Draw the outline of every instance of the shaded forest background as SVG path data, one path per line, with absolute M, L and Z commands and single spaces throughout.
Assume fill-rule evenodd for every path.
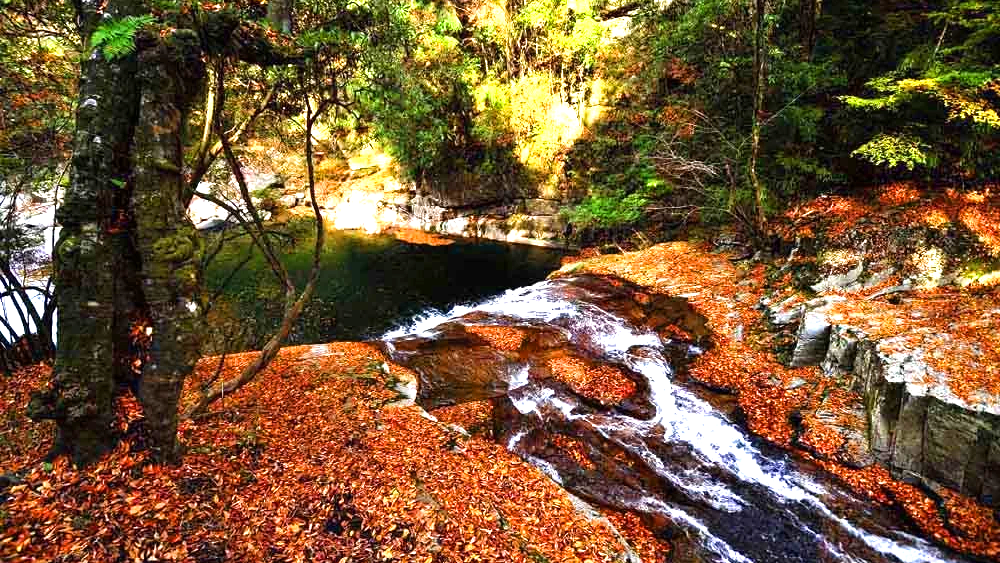
M 354 52 L 333 75 L 340 82 L 341 104 L 323 124 L 339 150 L 350 151 L 375 138 L 401 164 L 401 173 L 424 182 L 503 183 L 512 192 L 534 189 L 574 194 L 580 205 L 564 210 L 577 228 L 611 230 L 696 219 L 751 224 L 758 211 L 766 217 L 815 194 L 904 179 L 926 180 L 960 186 L 992 181 L 996 175 L 1000 93 L 996 61 L 1000 52 L 1000 9 L 986 1 L 862 2 L 696 0 L 663 3 L 543 0 L 499 2 L 405 2 L 378 0 L 385 37 L 376 45 L 360 30 L 335 38 Z M 74 108 L 76 61 L 81 48 L 69 7 L 63 3 L 6 0 L 0 41 L 0 140 L 5 203 L 14 192 L 44 191 L 63 181 Z M 280 72 L 245 65 L 227 86 L 234 114 L 248 113 L 281 77 Z M 272 98 L 254 135 L 275 138 L 295 130 L 296 104 L 279 94 Z M 315 24 L 323 12 L 302 1 L 289 29 L 301 46 L 331 40 L 330 32 Z M 16 252 L 33 233 L 11 233 L 8 219 L 4 253 L 15 266 L 31 259 Z M 226 4 L 246 19 L 265 19 L 267 7 L 252 2 Z M 561 102 L 576 114 L 553 120 L 552 106 Z M 759 151 L 754 152 L 754 123 L 760 124 Z M 754 167 L 762 197 L 755 201 Z M 761 101 L 755 100 L 757 79 L 762 81 Z

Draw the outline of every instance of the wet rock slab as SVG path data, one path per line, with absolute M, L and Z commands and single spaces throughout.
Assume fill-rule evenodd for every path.
M 582 402 L 598 409 L 613 409 L 640 417 L 650 415 L 648 381 L 628 367 L 603 356 L 600 345 L 588 334 L 577 334 L 571 344 L 571 334 L 563 325 L 568 319 L 555 318 L 549 323 L 529 322 L 498 314 L 475 312 L 436 327 L 427 333 L 407 336 L 382 345 L 395 360 L 416 372 L 419 378 L 417 403 L 428 409 L 505 396 L 512 389 L 534 380 L 563 380 Z M 574 302 L 600 304 L 602 310 L 628 320 L 637 327 L 662 332 L 664 337 L 673 342 L 678 357 L 686 355 L 688 347 L 695 342 L 706 342 L 708 331 L 704 320 L 681 299 L 648 294 L 633 284 L 610 278 L 586 275 L 550 282 L 558 286 L 561 298 Z M 678 331 L 691 335 L 689 341 L 676 340 Z M 609 385 L 628 392 L 604 392 Z
M 847 300 L 840 296 L 828 296 L 806 301 L 783 300 L 765 309 L 765 313 L 775 328 L 794 328 L 795 342 L 788 362 L 793 366 L 820 366 L 826 376 L 844 380 L 862 396 L 867 420 L 867 447 L 872 456 L 889 467 L 896 477 L 909 481 L 944 485 L 973 497 L 990 506 L 1000 506 L 1000 397 L 981 387 L 959 395 L 955 390 L 956 382 L 953 375 L 935 367 L 930 356 L 968 358 L 974 370 L 990 370 L 990 365 L 975 363 L 984 355 L 980 343 L 961 336 L 961 327 L 956 325 L 945 333 L 926 327 L 904 328 L 889 337 L 870 336 L 864 328 L 847 323 L 832 309 Z M 912 313 L 918 316 L 928 314 L 918 310 Z

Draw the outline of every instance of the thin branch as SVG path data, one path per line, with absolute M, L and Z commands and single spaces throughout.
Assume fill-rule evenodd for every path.
M 242 138 L 271 102 L 279 89 L 281 83 L 275 82 L 269 89 L 250 115 L 240 125 L 222 134 L 216 142 L 210 146 L 204 137 L 198 149 L 197 155 L 188 188 L 186 200 L 190 200 L 196 192 L 198 186 L 211 166 L 224 151 L 223 138 L 229 143 L 235 143 Z M 217 70 L 215 74 L 216 86 L 215 92 L 212 96 L 215 102 L 211 115 L 205 118 L 211 117 L 213 123 L 208 127 L 216 128 L 214 123 L 221 112 L 222 99 L 217 93 L 224 88 L 224 77 Z
M 322 214 L 316 198 L 315 176 L 312 133 L 315 122 L 330 105 L 322 101 L 314 113 L 307 90 L 304 96 L 306 111 L 306 126 L 305 137 L 310 201 L 316 223 L 316 237 L 310 274 L 303 291 L 296 296 L 296 287 L 282 265 L 280 270 L 285 273 L 286 296 L 285 310 L 281 324 L 265 345 L 256 359 L 242 371 L 238 377 L 223 382 L 217 387 L 203 393 L 184 413 L 185 419 L 197 416 L 216 400 L 228 393 L 232 393 L 253 380 L 256 375 L 265 369 L 279 352 L 281 347 L 312 295 L 320 274 L 322 253 L 325 242 L 325 227 Z M 227 142 L 225 152 L 232 165 L 235 159 Z M 245 200 L 249 197 L 244 181 L 238 178 Z M 251 206 L 256 226 L 260 227 L 259 219 Z M 238 162 L 233 171 L 239 170 Z

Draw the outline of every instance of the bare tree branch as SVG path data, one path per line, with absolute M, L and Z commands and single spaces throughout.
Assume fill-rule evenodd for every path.
M 322 101 L 314 111 L 307 90 L 303 87 L 306 110 L 306 125 L 305 129 L 306 155 L 310 201 L 316 223 L 316 238 L 310 275 L 303 290 L 299 294 L 287 271 L 274 254 L 265 236 L 259 236 L 263 228 L 249 195 L 239 165 L 227 144 L 224 140 L 224 151 L 236 175 L 246 205 L 253 219 L 253 228 L 259 232 L 251 236 L 268 258 L 277 262 L 272 268 L 283 273 L 286 290 L 285 309 L 282 321 L 254 362 L 244 368 L 238 377 L 224 381 L 201 394 L 196 401 L 185 410 L 184 417 L 191 418 L 200 414 L 212 403 L 228 393 L 232 393 L 251 381 L 268 366 L 277 354 L 315 289 L 320 271 L 322 252 L 325 242 L 325 226 L 316 196 L 312 131 L 315 123 L 331 104 Z

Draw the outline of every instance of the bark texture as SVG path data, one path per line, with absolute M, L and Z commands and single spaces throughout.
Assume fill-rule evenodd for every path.
M 126 235 L 118 228 L 124 217 L 115 181 L 126 182 L 130 175 L 130 153 L 138 101 L 134 56 L 109 62 L 98 49 L 94 49 L 81 61 L 81 73 L 70 183 L 56 218 L 62 227 L 54 258 L 57 293 L 59 342 L 51 390 L 34 397 L 28 411 L 34 418 L 56 420 L 58 429 L 54 453 L 67 453 L 78 464 L 88 463 L 113 444 L 113 400 L 116 381 L 116 353 L 120 324 L 116 306 L 125 291 L 115 274 L 128 243 Z M 79 9 L 84 37 L 90 35 L 102 16 L 120 17 L 137 13 L 138 2 L 111 1 L 100 12 L 95 3 L 82 3 Z
M 767 80 L 768 53 L 770 34 L 767 20 L 769 7 L 767 0 L 755 0 L 754 19 L 755 23 L 754 36 L 754 110 L 751 137 L 751 154 L 749 162 L 749 176 L 753 187 L 755 206 L 755 222 L 758 233 L 763 232 L 766 219 L 764 205 L 764 188 L 758 174 L 757 167 L 760 154 L 761 134 L 762 124 L 764 120 L 764 109 Z
M 224 10 L 196 20 L 179 19 L 174 26 L 138 30 L 134 54 L 111 61 L 96 47 L 81 60 L 81 80 L 70 184 L 56 217 L 62 228 L 54 259 L 58 311 L 58 347 L 51 389 L 33 397 L 29 410 L 34 419 L 55 419 L 58 427 L 55 455 L 68 453 L 77 465 L 85 465 L 115 444 L 114 405 L 115 394 L 130 385 L 142 404 L 150 441 L 162 461 L 176 458 L 177 407 L 183 383 L 199 356 L 203 242 L 185 214 L 191 193 L 183 174 L 184 161 L 182 141 L 188 106 L 205 84 L 205 59 L 234 57 L 254 65 L 287 64 L 301 59 L 292 42 L 275 44 L 264 27 L 241 20 L 236 12 Z M 149 4 L 141 0 L 75 2 L 83 38 L 90 38 L 100 23 L 151 12 Z M 152 342 L 137 382 L 132 372 L 135 352 L 129 329 L 140 319 L 151 322 Z M 297 317 L 313 285 L 298 302 L 290 300 Z M 205 137 L 203 146 L 213 147 Z
M 177 406 L 185 377 L 190 373 L 199 356 L 201 309 L 201 261 L 204 243 L 187 217 L 184 203 L 186 186 L 182 172 L 183 162 L 182 135 L 188 106 L 204 81 L 205 72 L 199 39 L 194 30 L 172 30 L 164 37 L 143 37 L 149 43 L 141 51 L 139 78 L 142 94 L 134 151 L 135 177 L 132 206 L 141 264 L 141 283 L 153 330 L 152 341 L 140 380 L 139 397 L 146 419 L 146 427 L 160 456 L 168 460 L 176 457 Z

